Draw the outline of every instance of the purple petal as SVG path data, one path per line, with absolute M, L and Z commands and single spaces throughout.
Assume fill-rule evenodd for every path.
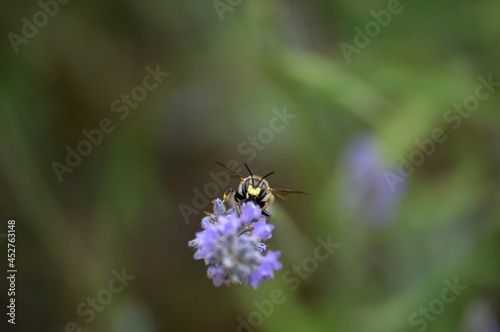
M 271 238 L 272 236 L 272 230 L 274 229 L 274 225 L 270 224 L 268 224 L 264 221 L 261 221 L 254 223 L 254 227 L 251 235 L 259 238 L 263 241 L 265 241 Z
M 216 267 L 212 266 L 207 269 L 207 276 L 212 279 L 215 286 L 218 287 L 224 282 L 224 276 L 225 274 L 223 269 L 219 267 Z
M 224 234 L 236 233 L 241 223 L 237 216 L 234 214 L 230 214 L 232 215 L 224 216 L 219 216 L 218 221 L 219 219 L 219 228 L 223 235 Z
M 282 268 L 282 264 L 277 260 L 280 256 L 281 253 L 278 251 L 269 251 L 267 255 L 263 256 L 259 267 L 249 275 L 248 279 L 248 283 L 255 289 L 257 289 L 261 281 L 263 281 L 274 277 L 274 270 L 278 270 Z
M 256 219 L 260 218 L 262 212 L 260 208 L 258 206 L 251 202 L 242 205 L 241 210 L 241 219 L 242 223 L 246 224 Z

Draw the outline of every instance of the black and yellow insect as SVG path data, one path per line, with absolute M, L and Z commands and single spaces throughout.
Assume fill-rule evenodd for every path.
M 217 162 L 215 163 L 225 168 L 228 173 L 231 177 L 240 181 L 240 183 L 237 190 L 230 188 L 224 194 L 223 199 L 224 203 L 228 198 L 230 193 L 233 193 L 235 203 L 238 209 L 238 211 L 242 203 L 250 201 L 259 206 L 262 210 L 262 214 L 266 216 L 267 221 L 270 219 L 271 215 L 266 209 L 269 205 L 273 203 L 275 196 L 276 196 L 282 199 L 287 199 L 289 194 L 298 193 L 307 195 L 306 193 L 287 189 L 279 189 L 271 188 L 269 183 L 264 179 L 275 173 L 272 172 L 262 177 L 261 176 L 253 175 L 248 166 L 244 164 L 250 175 L 247 177 L 243 177 L 234 170 L 227 167 L 222 162 Z

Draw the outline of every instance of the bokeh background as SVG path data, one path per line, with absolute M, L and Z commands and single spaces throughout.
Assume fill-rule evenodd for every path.
M 387 10 L 392 1 L 257 1 L 223 2 L 201 1 L 71 1 L 60 6 L 34 36 L 13 48 L 8 33 L 22 34 L 25 16 L 30 23 L 42 7 L 35 1 L 3 2 L 0 14 L 0 154 L 1 268 L 5 271 L 7 219 L 15 219 L 17 236 L 17 325 L 6 324 L 7 283 L 2 279 L 0 331 L 63 331 L 71 320 L 83 331 L 410 331 L 499 332 L 500 300 L 500 120 L 498 87 L 479 89 L 488 95 L 473 112 L 453 113 L 453 105 L 472 100 L 481 77 L 500 81 L 498 62 L 500 29 L 498 1 L 402 1 L 386 26 L 372 32 L 368 43 L 346 58 L 340 44 L 355 45 L 356 27 L 364 31 L 376 11 Z M 192 203 L 197 190 L 203 190 L 221 170 L 214 161 L 248 163 L 256 175 L 277 171 L 269 180 L 272 186 L 301 190 L 310 194 L 277 201 L 270 210 L 275 230 L 269 248 L 282 251 L 283 270 L 257 290 L 241 285 L 214 287 L 202 261 L 195 261 L 186 243 L 199 231 L 202 212 L 211 208 L 203 198 L 201 211 Z M 107 117 L 115 128 L 59 182 L 53 162 L 65 164 L 67 145 L 75 149 L 85 137 L 82 131 L 95 129 Z M 149 67 L 170 73 L 123 120 L 111 109 L 113 101 L 141 85 Z M 89 322 L 75 308 L 108 287 L 113 271 L 123 270 L 136 277 Z M 326 261 L 318 262 L 298 284 L 285 283 L 283 274 L 304 263 L 318 245 L 318 237 L 340 244 Z M 439 303 L 446 280 L 456 280 L 467 288 L 442 308 Z M 287 300 L 274 306 L 272 313 L 259 313 L 255 303 L 266 303 L 277 288 Z M 281 131 L 269 132 L 271 120 L 285 111 L 293 116 Z M 439 129 L 445 142 L 424 146 L 425 156 L 416 141 L 427 142 Z M 421 314 L 431 303 L 439 314 Z M 403 166 L 411 158 L 420 164 L 412 169 Z M 229 185 L 204 198 L 218 198 Z

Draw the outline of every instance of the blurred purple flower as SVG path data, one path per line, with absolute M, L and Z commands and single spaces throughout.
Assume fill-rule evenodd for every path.
M 274 277 L 274 271 L 283 268 L 278 259 L 280 255 L 280 251 L 270 251 L 265 255 L 261 254 L 268 248 L 263 242 L 272 237 L 273 225 L 266 223 L 266 218 L 262 216 L 260 208 L 251 202 L 243 204 L 241 208 L 241 215 L 239 215 L 234 208 L 227 210 L 220 199 L 215 199 L 214 204 L 214 213 L 202 219 L 202 225 L 203 231 L 196 233 L 196 238 L 189 242 L 188 246 L 195 250 L 194 259 L 203 259 L 208 266 L 207 273 L 208 277 L 212 279 L 215 286 L 219 286 L 224 282 L 227 286 L 231 283 L 249 284 L 256 290 L 259 286 L 260 282 Z
M 386 172 L 392 170 L 383 163 L 379 145 L 375 137 L 366 135 L 359 137 L 350 144 L 344 157 L 344 162 L 346 178 L 346 186 L 341 194 L 345 197 L 347 208 L 351 210 L 356 217 L 374 226 L 385 226 L 394 220 L 395 215 L 395 211 L 404 190 L 402 185 L 393 191 L 384 174 Z
M 494 309 L 492 307 L 489 302 L 483 299 L 477 299 L 470 304 L 465 316 L 465 322 L 463 330 L 465 332 L 500 332 L 500 327 L 495 317 Z

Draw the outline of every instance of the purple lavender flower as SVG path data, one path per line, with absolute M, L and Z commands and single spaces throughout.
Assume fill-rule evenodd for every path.
M 393 221 L 396 208 L 401 198 L 401 194 L 404 190 L 403 186 L 397 187 L 394 193 L 383 174 L 390 169 L 383 163 L 379 144 L 375 137 L 366 135 L 358 138 L 350 145 L 344 157 L 344 161 L 346 176 L 346 186 L 341 195 L 346 199 L 346 207 L 352 210 L 355 216 L 373 226 L 384 226 Z
M 486 299 L 480 298 L 474 300 L 469 306 L 466 312 L 464 325 L 463 332 L 500 332 L 500 326 L 495 316 L 495 309 Z
M 208 277 L 212 279 L 215 286 L 219 286 L 224 282 L 227 286 L 231 283 L 249 284 L 256 290 L 259 286 L 260 282 L 274 277 L 274 271 L 283 268 L 278 259 L 280 255 L 280 251 L 268 251 L 266 255 L 263 255 L 267 248 L 263 242 L 272 237 L 273 225 L 266 223 L 266 218 L 262 216 L 261 209 L 251 202 L 242 205 L 240 214 L 233 208 L 227 210 L 220 199 L 215 199 L 214 204 L 214 213 L 203 218 L 202 223 L 203 231 L 196 233 L 196 238 L 190 241 L 188 246 L 195 250 L 194 259 L 203 259 L 208 266 L 207 273 Z

